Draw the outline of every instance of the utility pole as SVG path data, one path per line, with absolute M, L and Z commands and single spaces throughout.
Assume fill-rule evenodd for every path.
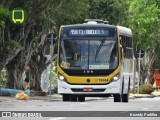
M 141 50 L 139 50 L 139 54 L 138 63 L 138 71 L 139 75 L 138 86 L 138 92 L 139 94 L 140 82 L 140 64 L 141 54 Z
M 51 35 L 51 39 L 50 50 L 50 64 L 51 62 L 50 67 L 50 80 L 49 78 L 50 82 L 50 93 L 49 91 L 50 97 L 50 101 L 51 99 L 51 85 L 52 81 L 51 83 L 52 79 L 52 70 L 53 66 L 52 62 L 53 56 L 53 46 L 54 48 L 53 43 L 54 35 L 53 37 L 54 32 L 52 27 L 51 29 L 51 33 L 50 31 Z
M 139 49 L 139 51 L 138 49 L 136 53 L 136 57 L 138 60 L 138 72 L 139 76 L 138 85 L 138 92 L 139 94 L 140 82 L 140 75 L 141 77 L 140 73 L 141 69 L 140 71 L 141 58 L 144 56 L 145 52 L 143 50 Z

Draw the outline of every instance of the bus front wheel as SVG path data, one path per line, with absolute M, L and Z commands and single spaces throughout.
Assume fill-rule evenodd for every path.
M 77 96 L 73 95 L 71 95 L 71 102 L 77 102 Z
M 113 95 L 114 97 L 114 102 L 121 102 L 121 95 L 119 94 L 115 94 Z
M 70 101 L 71 96 L 68 94 L 64 94 L 63 97 L 63 101 Z
M 78 96 L 78 101 L 81 102 L 85 102 L 85 96 L 80 95 L 82 96 Z

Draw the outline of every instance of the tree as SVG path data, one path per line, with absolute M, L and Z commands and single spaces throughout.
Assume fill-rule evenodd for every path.
M 0 72 L 4 66 L 3 63 L 3 58 L 4 60 L 3 56 L 5 55 L 5 52 L 1 52 L 3 51 L 3 45 L 4 47 L 7 43 L 5 41 L 5 34 L 4 36 L 5 32 L 4 34 L 5 24 L 5 18 L 7 17 L 8 13 L 8 9 L 5 9 L 1 4 L 0 7 Z M 6 52 L 8 52 L 7 50 Z
M 108 20 L 110 24 L 115 24 L 115 25 L 119 24 L 121 25 L 123 20 L 125 20 L 127 16 L 126 15 L 127 9 L 128 11 L 127 5 L 125 0 L 89 0 L 88 17 L 94 19 L 99 19 Z
M 147 63 L 141 67 L 142 71 L 140 72 L 145 73 L 147 73 L 146 70 L 154 69 L 156 64 L 153 63 L 160 63 L 159 60 L 160 52 L 158 52 L 160 47 L 159 45 L 160 41 L 159 36 L 160 28 L 159 9 L 158 9 L 156 1 L 152 0 L 151 1 L 147 0 L 133 0 L 135 1 L 128 0 L 129 8 L 129 16 L 126 21 L 125 24 L 132 29 L 133 33 L 134 43 L 134 47 L 137 49 L 141 48 L 147 52 Z M 146 82 L 144 81 L 147 75 L 148 78 L 149 77 L 151 73 L 151 71 L 148 71 L 148 74 L 142 74 L 143 80 L 140 82 L 142 83 Z M 157 67 L 160 67 L 159 64 Z M 150 82 L 152 81 L 147 81 Z
M 22 81 L 22 76 L 24 69 L 24 65 L 29 62 L 34 54 L 36 57 L 35 52 L 36 54 L 38 50 L 45 42 L 45 38 L 41 40 L 41 36 L 48 33 L 48 30 L 50 25 L 48 21 L 51 20 L 46 18 L 49 17 L 45 15 L 45 12 L 50 1 L 42 2 L 44 1 L 40 0 L 38 1 L 34 1 L 25 3 L 25 5 L 28 4 L 26 8 L 28 12 L 29 16 L 28 19 L 32 19 L 30 20 L 34 23 L 31 24 L 28 20 L 28 24 L 32 27 L 30 29 L 26 28 L 26 31 L 28 31 L 28 36 L 27 34 L 26 38 L 19 42 L 21 43 L 25 43 L 23 44 L 24 49 L 21 49 L 14 57 L 7 65 L 7 73 L 9 77 L 8 78 L 8 83 L 12 82 L 15 84 L 8 84 L 8 86 L 6 87 L 21 89 Z M 33 65 L 31 66 L 33 74 L 34 73 L 38 73 L 38 71 L 34 71 L 33 73 L 33 70 L 38 70 L 33 67 L 37 65 Z M 37 81 L 36 77 L 37 78 L 40 78 L 40 74 L 35 74 L 33 78 L 35 78 L 34 81 Z M 38 8 L 33 10 L 33 6 L 38 6 Z M 39 82 L 37 82 L 37 85 L 35 86 L 40 86 Z M 24 24 L 24 30 L 26 26 L 27 28 L 27 22 L 25 26 Z M 35 87 L 37 88 L 39 91 L 39 87 Z M 22 6 L 24 5 L 22 4 L 21 4 Z M 9 76 L 13 75 L 12 76 L 12 77 Z M 63 1 L 65 0 L 61 0 Z M 14 36 L 16 36 L 15 34 Z M 44 67 L 43 69 L 45 69 Z M 32 83 L 31 85 L 33 85 Z M 26 33 L 25 34 L 26 36 Z
M 56 24 L 57 28 L 58 28 L 62 25 L 75 24 L 79 23 L 83 23 L 88 13 L 88 0 L 68 0 L 63 6 L 60 10 L 53 14 L 56 16 L 54 16 L 54 20 Z

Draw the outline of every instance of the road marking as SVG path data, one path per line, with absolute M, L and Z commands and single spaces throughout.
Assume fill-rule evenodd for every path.
M 48 120 L 62 120 L 67 118 L 63 117 L 58 117 L 56 118 L 52 118 Z

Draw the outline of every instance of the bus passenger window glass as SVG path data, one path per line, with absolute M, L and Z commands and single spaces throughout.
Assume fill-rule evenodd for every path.
M 130 46 L 128 46 L 132 48 L 132 37 L 130 37 Z

